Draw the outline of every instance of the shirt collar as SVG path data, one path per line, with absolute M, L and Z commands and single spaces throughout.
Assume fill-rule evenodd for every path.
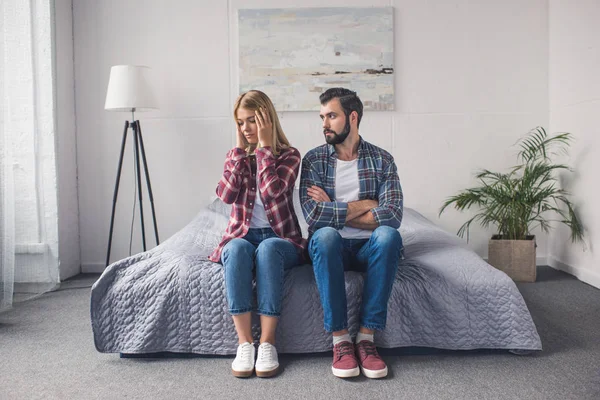
M 328 149 L 328 153 L 329 157 L 337 156 L 334 145 L 328 144 L 327 143 Z M 359 136 L 358 156 L 359 157 L 360 157 L 364 148 L 364 141 L 360 135 Z

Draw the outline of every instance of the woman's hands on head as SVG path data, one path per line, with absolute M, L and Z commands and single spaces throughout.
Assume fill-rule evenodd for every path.
M 252 111 L 248 109 L 240 108 L 238 112 L 236 140 L 236 148 L 245 149 L 249 146 L 260 144 L 260 146 L 264 147 L 273 145 L 273 124 L 269 115 L 268 111 L 263 108 Z
M 236 147 L 240 149 L 245 150 L 247 146 L 247 143 L 244 137 L 242 130 L 240 123 L 236 124 L 237 129 L 236 142 Z
M 272 122 L 267 111 L 263 108 L 259 108 L 259 109 L 255 111 L 255 118 L 258 128 L 258 139 L 261 147 L 272 146 L 273 136 L 273 127 Z

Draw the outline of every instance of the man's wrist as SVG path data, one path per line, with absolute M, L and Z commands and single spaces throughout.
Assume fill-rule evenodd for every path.
M 348 215 L 345 221 L 350 221 L 368 212 L 373 208 L 372 205 L 375 204 L 373 200 L 365 199 L 367 200 L 360 200 L 346 203 L 348 204 Z

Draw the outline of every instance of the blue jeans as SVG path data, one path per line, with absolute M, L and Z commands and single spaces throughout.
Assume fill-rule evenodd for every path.
M 235 238 L 228 242 L 223 249 L 221 259 L 224 269 L 226 292 L 230 313 L 234 315 L 246 313 L 253 310 L 253 294 L 252 289 L 253 271 L 256 276 L 257 298 L 257 315 L 280 316 L 284 276 L 284 271 L 300 264 L 301 258 L 298 249 L 291 243 L 278 237 L 271 228 L 262 228 L 260 229 L 250 229 L 244 238 Z
M 360 325 L 366 328 L 376 330 L 383 330 L 386 324 L 387 306 L 402 250 L 402 238 L 396 229 L 386 226 L 380 226 L 374 230 L 369 239 L 343 239 L 336 229 L 329 227 L 320 228 L 312 236 L 309 242 L 309 253 L 313 263 L 314 272 L 324 314 L 324 326 L 326 331 L 333 332 L 348 329 L 347 306 L 344 272 L 349 270 L 365 272 L 365 279 L 363 287 L 362 305 L 360 313 Z

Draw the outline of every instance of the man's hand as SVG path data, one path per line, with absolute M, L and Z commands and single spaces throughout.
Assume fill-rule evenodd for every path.
M 348 207 L 347 208 L 346 225 L 357 228 L 375 230 L 378 225 L 370 211 L 372 209 L 378 207 L 379 204 L 377 200 L 366 199 L 347 203 Z M 307 194 L 314 200 L 320 202 L 331 202 L 330 198 L 322 188 L 313 185 L 307 189 Z
M 365 200 L 360 200 L 352 202 L 346 203 L 348 204 L 346 220 L 346 223 L 368 212 L 373 208 L 378 207 L 378 201 L 374 200 L 367 199 Z
M 355 228 L 369 230 L 374 230 L 380 225 L 376 221 L 373 215 L 370 210 L 350 221 L 347 220 L 345 225 Z
M 329 197 L 325 191 L 321 188 L 314 185 L 308 188 L 307 189 L 307 194 L 314 200 L 318 202 L 329 202 L 331 201 Z
M 267 111 L 261 108 L 255 111 L 255 119 L 258 126 L 258 138 L 259 142 L 262 147 L 272 146 L 273 136 L 273 126 Z

